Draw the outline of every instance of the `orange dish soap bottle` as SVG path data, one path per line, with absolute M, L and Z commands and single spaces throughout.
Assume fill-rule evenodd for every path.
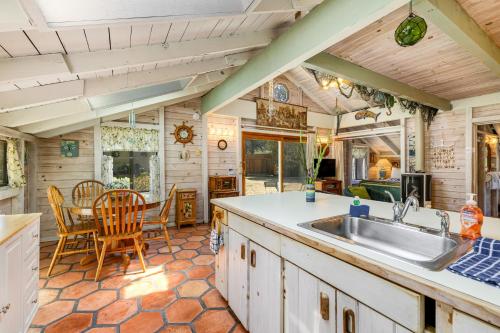
M 469 193 L 468 192 L 467 197 L 466 205 L 462 208 L 460 212 L 461 226 L 461 230 L 460 232 L 461 236 L 472 239 L 475 239 L 481 237 L 481 229 L 483 222 L 483 214 L 481 209 L 477 206 L 477 202 L 473 199 L 477 194 Z

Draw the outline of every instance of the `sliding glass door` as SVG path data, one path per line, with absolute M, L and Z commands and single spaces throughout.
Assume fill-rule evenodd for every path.
M 303 158 L 305 150 L 305 143 L 301 143 L 298 137 L 283 136 L 255 133 L 244 132 L 242 135 L 243 147 L 242 157 L 243 161 L 243 195 L 251 195 L 287 191 L 302 190 L 304 186 L 306 173 Z

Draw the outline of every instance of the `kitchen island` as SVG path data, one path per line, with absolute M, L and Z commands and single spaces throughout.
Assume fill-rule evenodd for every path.
M 303 228 L 299 224 L 348 213 L 352 198 L 317 193 L 315 203 L 306 203 L 304 192 L 288 192 L 265 195 L 216 199 L 211 201 L 215 206 L 224 227 L 225 247 L 216 257 L 216 284 L 243 325 L 253 332 L 371 332 L 373 327 L 378 327 L 380 332 L 420 332 L 433 327 L 439 332 L 497 332 L 500 325 L 500 289 L 446 271 L 430 271 L 358 245 Z M 439 229 L 440 220 L 432 209 L 422 209 L 417 212 L 410 211 L 405 218 L 406 223 Z M 361 200 L 371 208 L 370 214 L 382 218 L 392 219 L 392 204 L 367 200 Z M 497 219 L 485 218 L 482 235 L 500 239 L 500 224 Z M 458 213 L 450 212 L 452 233 L 459 230 Z

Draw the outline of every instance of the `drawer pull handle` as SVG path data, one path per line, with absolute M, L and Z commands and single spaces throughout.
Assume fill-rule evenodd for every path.
M 256 252 L 255 250 L 251 250 L 250 255 L 250 262 L 251 266 L 255 268 L 256 266 Z
M 351 309 L 344 309 L 343 312 L 343 333 L 356 333 L 355 312 Z
M 32 271 L 37 271 L 38 270 L 38 266 L 34 266 L 33 268 L 32 266 Z
M 34 233 L 33 232 L 32 237 L 36 239 L 37 237 L 38 239 L 39 235 L 38 233 Z
M 245 260 L 246 256 L 246 248 L 245 244 L 241 244 L 240 253 L 241 251 L 240 255 L 242 260 Z
M 34 304 L 38 303 L 38 299 L 37 298 L 33 300 L 32 303 Z
M 10 308 L 11 304 L 10 303 L 8 304 L 7 305 L 2 307 L 1 310 L 2 313 L 5 314 L 7 313 Z
M 321 316 L 323 320 L 328 321 L 329 319 L 329 311 L 330 313 L 329 304 L 329 297 L 326 293 L 322 292 L 320 292 L 320 310 Z

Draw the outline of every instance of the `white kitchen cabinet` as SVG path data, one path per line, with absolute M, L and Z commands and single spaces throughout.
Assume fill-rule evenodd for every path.
M 250 242 L 250 256 L 249 261 L 250 265 L 249 272 L 249 321 L 248 323 L 249 331 L 253 333 L 263 332 L 270 333 L 281 333 L 282 304 L 282 282 L 281 273 L 282 271 L 281 258 L 253 242 Z
M 221 225 L 221 233 L 223 236 L 224 244 L 219 250 L 215 257 L 215 267 L 216 265 L 215 274 L 215 281 L 216 287 L 219 291 L 224 299 L 228 300 L 228 266 L 229 254 L 228 256 L 229 248 L 229 228 L 225 225 Z
M 363 304 L 341 292 L 337 291 L 337 332 L 350 333 L 409 333 L 410 331 Z
M 335 297 L 335 289 L 325 283 L 317 278 L 285 260 L 284 269 L 284 333 L 335 333 L 335 324 L 336 320 L 335 315 L 336 304 Z
M 0 247 L 0 289 L 0 332 L 10 332 L 14 333 L 23 332 L 23 305 L 22 292 L 24 287 L 22 276 L 23 267 L 20 263 L 23 261 L 22 242 L 22 237 L 19 235 L 16 236 Z
M 457 310 L 453 310 L 452 333 L 467 333 L 478 332 L 485 333 L 500 333 L 500 329 L 480 320 L 470 316 Z
M 13 236 L 0 246 L 0 333 L 18 333 L 25 332 L 29 329 L 32 319 L 38 308 L 38 288 L 39 266 L 38 268 L 39 256 L 38 252 L 39 246 L 39 220 L 37 219 L 31 223 Z
M 227 248 L 229 253 L 228 254 L 228 303 L 234 313 L 246 329 L 248 328 L 248 254 L 249 240 L 243 236 L 231 229 L 230 228 L 228 234 L 229 243 Z

